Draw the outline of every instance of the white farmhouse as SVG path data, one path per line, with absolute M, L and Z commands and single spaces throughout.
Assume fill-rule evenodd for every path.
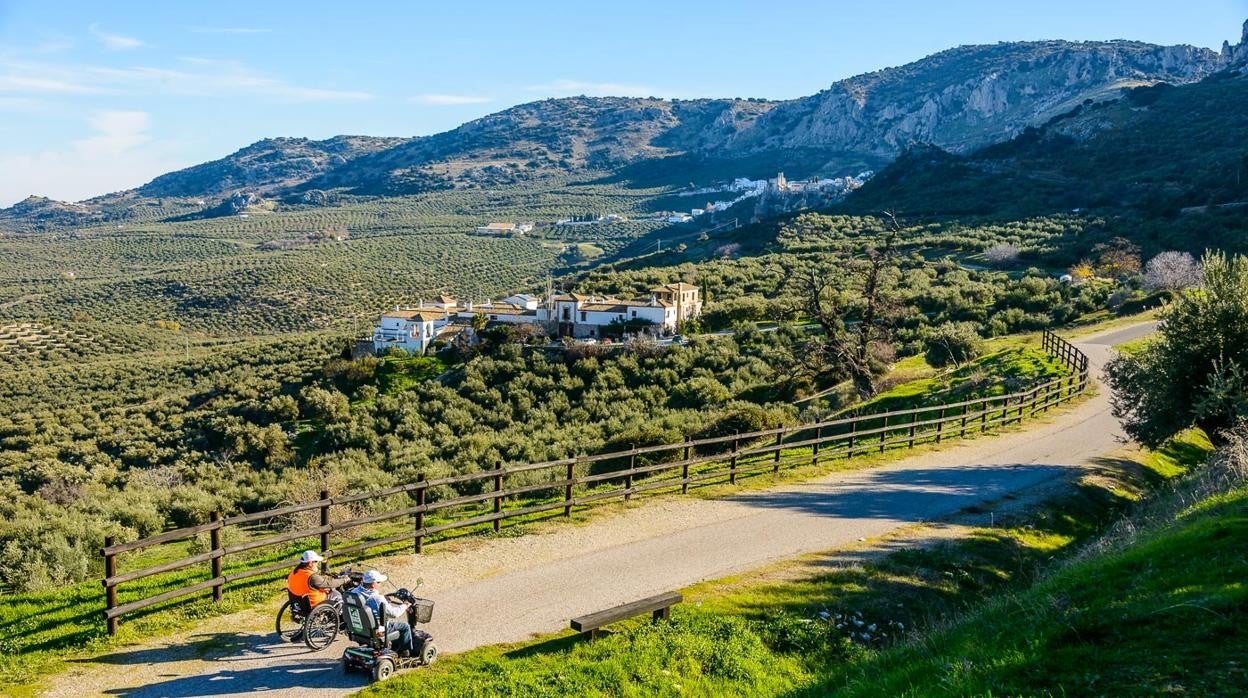
M 375 327 L 373 337 L 374 352 L 379 354 L 389 349 L 400 348 L 415 354 L 423 354 L 438 336 L 444 328 L 451 324 L 453 317 L 448 310 L 431 308 L 417 309 L 404 309 L 397 308 L 381 315 L 379 324 Z
M 609 326 L 619 332 L 622 324 L 631 332 L 642 331 L 669 334 L 679 331 L 681 324 L 700 315 L 702 307 L 699 287 L 686 283 L 674 283 L 653 288 L 648 298 L 628 300 L 572 293 L 552 296 L 545 304 L 540 297 L 528 294 L 516 294 L 499 301 L 488 300 L 482 303 L 461 302 L 444 295 L 431 301 L 421 300 L 417 308 L 397 308 L 383 314 L 373 332 L 372 343 L 374 352 L 380 354 L 391 348 L 401 348 L 412 353 L 423 354 L 439 339 L 445 340 L 457 331 L 466 331 L 477 318 L 484 318 L 487 324 L 529 324 L 546 325 L 560 336 L 585 337 L 601 337 Z
M 655 299 L 625 301 L 606 297 L 588 296 L 573 293 L 555 296 L 553 300 L 555 320 L 558 326 L 558 334 L 562 336 L 583 337 L 599 337 L 607 326 L 632 322 L 650 325 L 661 331 L 672 331 L 676 325 L 675 306 Z

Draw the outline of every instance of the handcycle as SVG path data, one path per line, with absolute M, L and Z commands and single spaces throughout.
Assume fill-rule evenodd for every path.
M 393 650 L 390 645 L 397 639 L 397 632 L 387 632 L 384 617 L 380 618 L 367 605 L 363 596 L 358 594 L 346 594 L 344 610 L 346 631 L 349 638 L 359 644 L 344 651 L 342 658 L 344 673 L 358 672 L 368 673 L 372 681 L 383 681 L 400 669 L 431 664 L 436 660 L 438 651 L 430 634 L 416 628 L 417 623 L 430 623 L 434 604 L 432 600 L 415 597 L 408 589 L 403 588 L 385 597 L 390 600 L 409 604 L 407 615 L 413 638 L 414 649 L 410 656 Z
M 288 593 L 288 599 L 279 607 L 275 622 L 275 629 L 280 639 L 287 642 L 303 641 L 306 646 L 315 651 L 324 649 L 334 642 L 340 630 L 344 628 L 342 613 L 342 593 L 331 593 L 330 597 L 311 607 L 306 597 Z M 333 578 L 344 581 L 334 591 L 348 584 L 354 586 L 359 584 L 363 575 L 347 567 Z

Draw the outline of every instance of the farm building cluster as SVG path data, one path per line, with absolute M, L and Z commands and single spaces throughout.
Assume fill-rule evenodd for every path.
M 424 354 L 437 342 L 446 342 L 460 333 L 471 333 L 474 323 L 539 325 L 550 335 L 586 339 L 642 333 L 670 335 L 678 332 L 683 324 L 701 315 L 702 305 L 699 287 L 684 282 L 667 284 L 651 289 L 648 297 L 627 300 L 604 296 L 570 293 L 554 294 L 544 299 L 528 294 L 517 294 L 502 299 L 475 303 L 445 296 L 430 300 L 420 300 L 416 307 L 398 307 L 382 314 L 372 334 L 373 351 L 378 354 L 393 348 L 400 348 L 412 353 Z

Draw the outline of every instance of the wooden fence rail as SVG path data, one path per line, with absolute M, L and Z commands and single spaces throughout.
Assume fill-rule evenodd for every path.
M 766 472 L 777 473 L 784 466 L 816 465 L 831 458 L 846 458 L 962 437 L 1019 422 L 1071 399 L 1088 388 L 1088 357 L 1068 342 L 1046 330 L 1041 347 L 1066 367 L 1068 374 L 1011 394 L 762 430 L 519 465 L 496 464 L 481 471 L 433 479 L 420 476 L 413 482 L 373 491 L 331 497 L 325 490 L 317 501 L 226 517 L 214 512 L 208 522 L 121 544 L 107 538 L 101 553 L 104 559 L 105 617 L 110 635 L 116 632 L 119 617 L 171 600 L 209 590 L 219 602 L 226 584 L 277 572 L 292 565 L 287 560 L 223 574 L 225 557 L 317 537 L 324 558 L 351 555 L 408 541 L 419 554 L 430 537 L 450 531 L 488 525 L 497 531 L 503 520 L 559 511 L 567 518 L 576 507 L 666 489 L 687 493 L 690 487 L 719 480 L 735 484 L 740 477 Z M 211 576 L 203 581 L 118 605 L 118 585 L 208 562 Z M 117 571 L 117 557 L 122 554 L 209 533 L 209 551 L 123 573 Z M 317 511 L 318 526 L 288 531 L 231 544 L 223 544 L 223 528 L 264 525 L 280 518 Z M 413 518 L 413 527 L 397 535 L 332 548 L 331 534 L 404 518 Z M 412 506 L 336 521 L 331 518 L 333 508 L 399 494 L 409 494 Z M 473 505 L 482 513 L 427 526 L 427 514 Z M 433 489 L 475 483 L 477 492 L 438 499 L 430 497 Z M 595 463 L 627 463 L 627 468 L 595 470 Z M 509 485 L 518 476 L 541 481 Z M 528 506 L 505 507 L 508 499 Z

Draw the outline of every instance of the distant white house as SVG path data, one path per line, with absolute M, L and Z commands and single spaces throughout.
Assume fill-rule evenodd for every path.
M 532 222 L 492 222 L 484 226 L 480 226 L 475 229 L 478 234 L 501 235 L 523 234 L 532 231 L 536 224 Z
M 666 217 L 666 221 L 669 223 L 683 223 L 688 222 L 692 220 L 692 216 L 688 214 L 677 214 Z
M 529 294 L 517 294 L 504 298 L 502 302 L 530 310 L 536 310 L 540 305 L 541 301 L 540 297 Z
M 633 331 L 648 330 L 658 334 L 670 334 L 677 331 L 682 323 L 699 316 L 702 308 L 699 287 L 685 283 L 674 283 L 652 288 L 648 298 L 625 300 L 604 296 L 572 294 L 557 294 L 544 304 L 540 297 L 529 294 L 514 294 L 499 301 L 489 300 L 479 303 L 442 296 L 429 301 L 421 300 L 416 308 L 396 308 L 381 315 L 372 337 L 374 352 L 380 353 L 392 348 L 401 348 L 412 353 L 425 353 L 436 340 L 449 338 L 454 332 L 467 331 L 480 316 L 489 324 L 533 324 L 546 325 L 561 336 L 584 337 L 601 337 L 608 326 L 626 325 Z

